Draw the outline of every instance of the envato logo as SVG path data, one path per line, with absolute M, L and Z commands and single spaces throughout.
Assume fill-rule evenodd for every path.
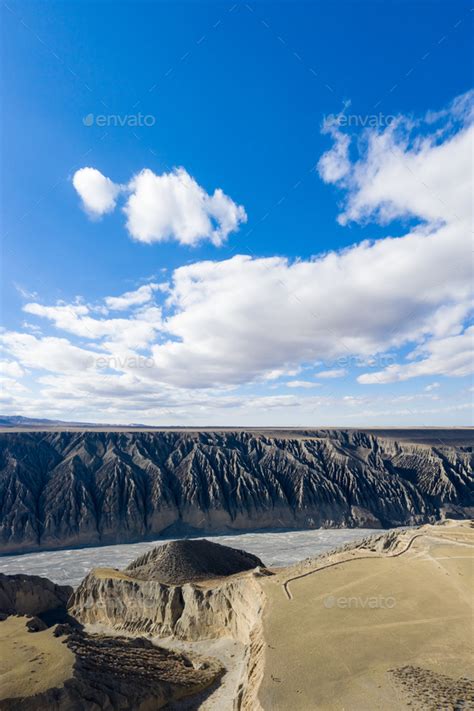
M 95 126 L 102 127 L 152 127 L 156 122 L 156 117 L 150 114 L 145 115 L 141 113 L 135 114 L 111 114 L 107 115 L 103 114 L 94 115 L 92 112 L 82 118 L 83 124 L 87 127 Z
M 396 599 L 393 597 L 385 597 L 381 596 L 365 597 L 358 596 L 348 597 L 336 597 L 331 595 L 324 598 L 324 607 L 330 609 L 335 607 L 341 609 L 391 609 L 395 607 L 396 603 Z
M 370 128 L 387 127 L 397 118 L 393 115 L 386 115 L 380 112 L 377 114 L 334 114 L 324 115 L 324 123 L 326 126 L 345 127 L 372 127 Z
M 116 370 L 123 370 L 128 368 L 135 369 L 139 369 L 146 368 L 150 369 L 154 367 L 155 363 L 153 357 L 145 357 L 140 355 L 123 357 L 117 356 L 104 356 L 97 357 L 96 364 L 98 368 L 108 368 Z
M 341 356 L 336 359 L 323 361 L 323 365 L 327 368 L 340 368 L 349 369 L 353 367 L 362 368 L 370 368 L 383 369 L 395 364 L 396 362 L 396 358 L 394 354 L 387 353 L 364 358 L 353 355 Z

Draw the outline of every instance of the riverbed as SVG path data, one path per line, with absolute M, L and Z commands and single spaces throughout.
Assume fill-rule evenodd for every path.
M 138 543 L 48 551 L 11 556 L 0 557 L 0 572 L 8 574 L 21 573 L 46 577 L 57 583 L 77 586 L 93 567 L 102 567 L 123 568 L 140 555 L 154 547 L 176 539 L 161 539 Z M 256 555 L 269 567 L 287 566 L 310 557 L 316 556 L 329 550 L 382 531 L 375 529 L 320 529 L 300 531 L 285 531 L 245 533 L 230 535 L 206 536 L 208 540 L 245 550 Z

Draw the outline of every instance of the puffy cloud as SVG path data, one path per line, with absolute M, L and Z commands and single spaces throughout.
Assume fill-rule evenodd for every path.
M 319 361 L 331 362 L 352 353 L 365 358 L 409 342 L 429 337 L 438 314 L 449 303 L 463 304 L 458 320 L 469 307 L 471 288 L 470 247 L 465 235 L 447 225 L 427 233 L 416 229 L 402 238 L 362 244 L 312 260 L 292 262 L 280 257 L 259 259 L 241 255 L 219 262 L 200 262 L 179 268 L 173 273 L 163 312 L 157 307 L 136 310 L 126 319 L 97 318 L 85 304 L 45 306 L 34 303 L 25 305 L 26 312 L 51 320 L 57 328 L 90 340 L 98 340 L 112 353 L 119 343 L 131 349 L 149 346 L 153 363 L 144 376 L 183 387 L 205 387 L 243 383 L 272 373 L 277 374 Z
M 0 361 L 0 375 L 9 378 L 20 378 L 24 375 L 24 371 L 18 362 L 14 361 L 7 361 L 3 360 L 5 361 Z
M 167 303 L 173 310 L 163 324 L 171 339 L 152 348 L 157 373 L 165 373 L 172 383 L 189 386 L 196 384 L 239 383 L 301 365 L 353 356 L 368 362 L 389 349 L 458 335 L 472 307 L 472 257 L 468 229 L 470 210 L 469 186 L 471 175 L 469 146 L 473 135 L 467 112 L 458 109 L 467 102 L 458 100 L 443 115 L 443 127 L 400 118 L 383 131 L 371 129 L 366 132 L 366 150 L 355 164 L 348 164 L 347 142 L 337 128 L 329 130 L 336 142 L 336 155 L 345 163 L 341 171 L 319 165 L 324 177 L 345 187 L 348 195 L 343 220 L 363 220 L 371 215 L 380 221 L 415 214 L 422 223 L 401 236 L 363 242 L 338 252 L 333 251 L 313 260 L 292 262 L 282 258 L 252 259 L 241 255 L 222 262 L 201 262 L 175 270 Z
M 77 371 L 84 371 L 93 367 L 98 354 L 73 345 L 66 338 L 44 337 L 39 337 L 29 334 L 11 331 L 0 335 L 0 343 L 3 349 L 13 356 L 26 368 L 47 370 L 54 373 L 71 373 Z
M 30 299 L 24 311 L 47 321 L 70 336 L 65 338 L 10 332 L 0 334 L 6 362 L 17 362 L 22 369 L 47 371 L 36 380 L 41 389 L 39 401 L 67 412 L 72 402 L 84 408 L 97 403 L 102 413 L 138 412 L 140 421 L 152 421 L 159 409 L 169 408 L 183 419 L 226 410 L 272 410 L 272 418 L 287 422 L 285 412 L 306 407 L 309 422 L 318 407 L 326 418 L 336 400 L 320 398 L 307 391 L 310 380 L 287 380 L 326 364 L 329 369 L 315 374 L 316 378 L 344 377 L 342 363 L 356 363 L 365 369 L 358 379 L 361 385 L 397 382 L 424 375 L 465 376 L 470 370 L 473 328 L 466 328 L 472 303 L 472 249 L 468 235 L 469 196 L 465 188 L 469 178 L 465 155 L 470 130 L 465 112 L 452 108 L 431 120 L 444 122 L 443 126 L 400 119 L 386 131 L 368 131 L 365 150 L 359 160 L 352 164 L 342 142 L 337 149 L 342 168 L 320 168 L 324 177 L 348 191 L 342 220 L 363 220 L 372 215 L 379 221 L 414 214 L 420 222 L 401 236 L 368 241 L 305 260 L 290 260 L 283 257 L 253 258 L 243 255 L 220 261 L 203 261 L 176 268 L 167 285 L 149 284 L 119 296 L 108 296 L 96 307 L 82 302 L 43 305 Z M 243 217 L 238 207 L 218 190 L 211 197 L 188 175 L 190 190 L 184 193 L 176 171 L 159 177 L 145 170 L 129 188 L 129 200 L 135 195 L 136 227 L 144 239 L 176 238 L 189 244 L 204 237 L 219 242 Z M 300 393 L 257 397 L 236 392 L 238 386 L 302 388 Z M 339 403 L 359 414 L 362 406 L 372 407 L 372 401 L 351 395 Z M 402 179 L 398 164 L 406 165 L 417 180 Z M 156 218 L 151 195 L 167 204 Z M 393 363 L 393 354 L 402 347 L 408 354 L 401 363 Z M 151 212 L 140 222 L 141 208 L 149 203 Z M 119 318 L 109 318 L 109 310 L 128 311 Z M 464 404 L 454 403 L 453 412 L 461 411 Z M 190 211 L 184 205 L 192 193 Z M 336 143 L 342 138 L 333 132 Z
M 236 230 L 241 222 L 245 222 L 247 218 L 243 207 L 237 205 L 218 188 L 211 197 L 183 168 L 177 168 L 173 172 L 157 175 L 150 170 L 143 170 L 129 182 L 130 196 L 124 208 L 127 218 L 127 228 L 134 239 L 147 243 L 158 242 L 173 238 L 183 244 L 194 245 L 206 238 L 218 247 L 226 239 L 229 233 Z
M 339 252 L 331 252 L 316 260 L 291 262 L 282 258 L 253 259 L 242 255 L 220 262 L 203 262 L 179 268 L 174 272 L 168 304 L 174 310 L 164 321 L 164 330 L 173 338 L 153 347 L 153 355 L 158 371 L 177 384 L 188 385 L 244 382 L 269 372 L 322 361 L 329 362 L 353 354 L 363 359 L 431 336 L 434 325 L 445 312 L 447 304 L 456 305 L 457 320 L 451 324 L 453 329 L 462 329 L 462 320 L 470 308 L 472 288 L 469 241 L 464 231 L 450 224 L 431 230 L 415 229 L 403 237 L 363 243 Z
M 410 378 L 420 376 L 446 375 L 451 376 L 466 376 L 474 372 L 474 362 L 473 358 L 474 346 L 474 327 L 469 327 L 462 334 L 442 339 L 433 339 L 418 348 L 411 355 L 411 359 L 420 358 L 404 364 L 392 364 L 382 371 L 371 373 L 367 373 L 359 376 L 358 381 L 363 384 L 386 383 L 408 380 Z
M 237 230 L 240 224 L 246 222 L 247 216 L 243 206 L 238 205 L 218 187 L 211 196 L 182 168 L 176 168 L 170 172 L 159 175 L 146 168 L 133 177 L 126 186 L 119 186 L 93 168 L 84 168 L 75 172 L 73 184 L 80 196 L 87 211 L 92 215 L 101 215 L 115 209 L 117 195 L 122 191 L 128 194 L 123 210 L 127 218 L 127 228 L 132 238 L 145 243 L 151 243 L 174 239 L 183 244 L 193 246 L 204 240 L 209 240 L 216 246 L 221 245 L 230 233 Z
M 301 371 L 301 367 L 290 369 L 276 369 L 265 372 L 262 376 L 262 381 L 270 381 L 277 380 L 284 376 L 292 377 L 298 375 Z
M 66 304 L 60 303 L 53 306 L 47 306 L 33 302 L 25 305 L 22 309 L 27 313 L 46 318 L 53 322 L 56 328 L 87 339 L 96 340 L 104 339 L 102 345 L 108 347 L 112 344 L 119 344 L 131 348 L 143 348 L 155 339 L 157 331 L 161 328 L 161 308 L 151 306 L 140 310 L 128 318 L 98 318 L 93 315 L 89 306 L 82 304 Z
M 355 164 L 348 164 L 349 138 L 337 128 L 331 129 L 335 145 L 321 157 L 318 166 L 320 175 L 326 182 L 335 183 L 347 189 L 346 207 L 338 219 L 343 224 L 373 217 L 382 222 L 387 222 L 397 217 L 414 216 L 430 222 L 469 220 L 471 212 L 470 195 L 472 177 L 471 152 L 474 131 L 472 116 L 466 107 L 472 102 L 474 91 L 458 98 L 445 111 L 438 114 L 437 119 L 443 118 L 445 123 L 441 128 L 432 126 L 433 121 L 417 122 L 405 117 L 399 117 L 383 130 L 367 130 L 365 134 L 366 150 Z M 427 128 L 432 131 L 427 134 L 421 131 Z
M 161 288 L 161 286 L 155 283 L 151 283 L 142 286 L 133 291 L 127 292 L 117 297 L 110 296 L 105 298 L 105 303 L 108 308 L 112 310 L 126 310 L 133 306 L 142 305 L 151 301 L 155 291 Z
M 350 137 L 337 129 L 337 123 L 336 122 L 326 123 L 323 129 L 323 133 L 327 133 L 332 137 L 334 142 L 332 148 L 320 157 L 318 164 L 318 172 L 325 182 L 334 183 L 340 181 L 349 174 L 352 166 L 349 157 Z
M 115 209 L 117 197 L 121 190 L 121 186 L 116 184 L 95 168 L 85 167 L 75 172 L 73 179 L 73 185 L 81 198 L 85 209 L 92 217 L 98 217 L 113 211 Z
M 185 388 L 202 388 L 235 385 L 277 376 L 320 362 L 337 362 L 342 356 L 373 364 L 370 373 L 361 376 L 361 383 L 376 382 L 373 365 L 382 362 L 380 355 L 408 344 L 429 346 L 431 340 L 449 338 L 461 333 L 472 303 L 471 247 L 465 224 L 445 207 L 442 221 L 439 217 L 440 202 L 427 190 L 424 180 L 414 180 L 408 191 L 389 180 L 371 192 L 369 178 L 377 185 L 392 169 L 393 152 L 428 179 L 428 173 L 436 176 L 438 195 L 451 195 L 453 179 L 458 179 L 457 213 L 464 216 L 469 213 L 468 196 L 463 186 L 467 182 L 466 163 L 460 154 L 460 145 L 464 146 L 469 128 L 463 124 L 439 137 L 438 133 L 402 139 L 392 126 L 382 132 L 368 131 L 368 151 L 350 168 L 347 179 L 348 209 L 353 219 L 385 211 L 402 215 L 409 209 L 426 222 L 409 230 L 404 236 L 367 241 L 308 260 L 291 261 L 282 257 L 256 258 L 240 255 L 228 260 L 199 262 L 175 269 L 160 313 L 157 306 L 138 309 L 125 319 L 97 318 L 85 304 L 46 306 L 27 304 L 26 311 L 50 319 L 57 327 L 84 338 L 98 339 L 112 353 L 146 347 L 152 365 L 143 371 L 143 378 Z M 137 176 L 134 191 L 173 193 L 177 174 L 158 177 L 148 171 Z M 336 367 L 318 377 L 342 376 L 341 367 Z M 137 293 L 107 300 L 121 298 L 120 307 L 137 298 Z M 392 379 L 400 366 L 394 365 L 382 378 Z M 418 371 L 413 365 L 402 372 L 415 375 Z M 195 194 L 202 190 L 190 179 Z M 196 202 L 202 206 L 208 198 L 201 196 Z M 139 292 L 139 301 L 150 294 Z M 184 195 L 179 188 L 179 202 Z
M 10 396 L 13 394 L 27 392 L 27 389 L 23 384 L 12 378 L 0 376 L 0 391 L 8 391 Z

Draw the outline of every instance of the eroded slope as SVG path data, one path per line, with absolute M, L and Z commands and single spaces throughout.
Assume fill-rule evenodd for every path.
M 139 540 L 171 530 L 213 530 L 350 526 L 381 527 L 417 524 L 447 515 L 468 516 L 473 510 L 472 445 L 450 444 L 449 436 L 433 445 L 415 444 L 357 431 L 330 430 L 277 435 L 251 432 L 97 432 L 42 432 L 0 433 L 0 552 L 9 552 Z

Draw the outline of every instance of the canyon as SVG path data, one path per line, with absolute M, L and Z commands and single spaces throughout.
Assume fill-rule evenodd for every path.
M 215 531 L 219 532 L 278 529 L 306 529 L 322 527 L 354 527 L 381 528 L 416 525 L 449 517 L 466 518 L 474 513 L 472 430 L 264 430 L 85 430 L 71 429 L 0 431 L 0 554 L 149 540 L 161 535 L 170 537 Z

